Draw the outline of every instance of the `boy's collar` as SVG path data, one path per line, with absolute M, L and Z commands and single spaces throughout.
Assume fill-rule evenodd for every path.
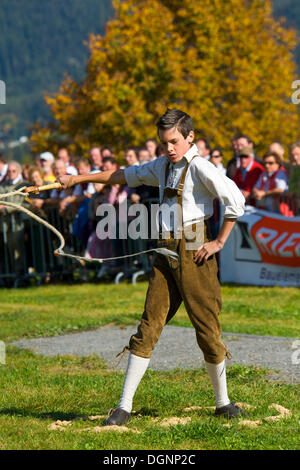
M 189 150 L 184 154 L 183 158 L 185 158 L 189 163 L 195 155 L 199 155 L 199 152 L 197 147 L 196 144 L 192 144 Z

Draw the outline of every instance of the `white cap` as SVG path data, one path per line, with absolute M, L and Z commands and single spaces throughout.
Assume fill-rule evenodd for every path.
M 44 152 L 39 155 L 40 160 L 53 161 L 54 161 L 54 155 L 50 152 Z

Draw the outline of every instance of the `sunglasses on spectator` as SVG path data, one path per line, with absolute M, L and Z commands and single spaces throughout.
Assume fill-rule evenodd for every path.
M 222 158 L 222 155 L 218 154 L 214 154 L 213 153 L 212 158 Z
M 240 155 L 241 160 L 242 159 L 244 158 L 248 158 L 251 156 L 249 155 Z
M 264 165 L 273 165 L 277 162 L 275 161 L 266 161 L 265 160 Z

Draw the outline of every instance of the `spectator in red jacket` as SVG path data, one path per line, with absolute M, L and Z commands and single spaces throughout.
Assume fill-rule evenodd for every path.
M 253 155 L 253 149 L 250 147 L 245 147 L 240 149 L 238 153 L 238 157 L 240 158 L 240 166 L 237 170 L 233 180 L 241 191 L 245 198 L 247 203 L 254 206 L 254 201 L 252 195 L 251 197 L 252 190 L 257 181 L 259 177 L 264 171 L 264 167 L 259 163 L 254 160 Z
M 256 200 L 256 207 L 274 212 L 280 212 L 280 201 L 278 197 L 288 190 L 288 179 L 287 174 L 282 165 L 282 161 L 279 155 L 274 152 L 267 152 L 263 158 L 265 170 L 260 176 L 253 189 L 253 195 Z

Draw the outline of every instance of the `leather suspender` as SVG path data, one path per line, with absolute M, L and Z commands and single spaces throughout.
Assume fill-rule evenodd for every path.
M 180 214 L 182 217 L 182 195 L 184 187 L 185 180 L 188 168 L 193 159 L 199 155 L 195 155 L 190 161 L 191 162 L 187 162 L 181 175 L 180 180 L 177 187 L 175 188 L 171 188 L 167 186 L 166 185 L 168 175 L 169 171 L 170 163 L 169 161 L 166 166 L 165 177 L 165 182 L 164 195 L 166 195 L 166 197 L 172 197 L 177 196 L 177 205 L 178 203 L 181 209 L 181 214 Z M 182 222 L 182 228 L 183 226 L 183 220 Z

